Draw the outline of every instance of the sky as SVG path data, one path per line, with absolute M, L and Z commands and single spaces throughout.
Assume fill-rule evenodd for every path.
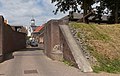
M 0 15 L 3 15 L 4 18 L 7 19 L 9 24 L 12 25 L 23 25 L 28 26 L 30 25 L 30 21 L 32 17 L 33 16 L 35 20 L 37 26 L 39 26 L 43 24 L 52 19 L 59 19 L 65 16 L 66 15 L 68 14 L 66 13 L 67 14 L 59 13 L 59 11 L 57 15 L 54 15 L 53 10 L 55 10 L 55 8 L 54 4 L 51 3 L 51 0 L 0 0 Z

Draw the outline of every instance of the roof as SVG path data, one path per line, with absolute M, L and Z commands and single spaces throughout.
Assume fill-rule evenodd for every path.
M 79 19 L 83 18 L 83 14 L 77 13 L 74 12 L 73 15 L 74 20 L 75 19 Z M 60 19 L 63 20 L 69 19 L 69 15 L 65 16 L 62 18 Z
M 73 18 L 76 19 L 82 19 L 83 18 L 83 14 L 77 13 L 74 12 L 73 14 Z
M 42 26 L 38 26 L 35 30 L 34 32 L 38 32 L 44 27 Z
M 63 17 L 59 20 L 64 20 L 69 19 L 69 15 Z
M 73 19 L 74 19 L 78 20 L 83 18 L 83 14 L 81 13 L 77 13 L 73 12 Z M 102 21 L 107 21 L 108 20 L 106 15 L 104 15 L 101 17 Z M 65 20 L 69 19 L 69 15 L 66 16 L 60 19 Z M 89 17 L 87 18 L 90 20 L 91 20 L 96 16 L 92 15 Z

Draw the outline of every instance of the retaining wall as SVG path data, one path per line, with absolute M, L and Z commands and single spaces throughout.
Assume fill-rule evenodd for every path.
M 61 22 L 58 20 L 50 20 L 49 22 L 45 24 L 44 29 L 44 47 L 45 45 L 44 50 L 45 50 L 44 53 L 51 58 L 57 60 L 62 60 L 62 51 L 60 49 L 60 39 L 59 30 L 59 26 L 58 26 Z
M 45 24 L 44 29 L 44 47 L 45 45 L 44 50 L 45 48 L 44 52 L 47 56 L 53 59 L 58 60 L 64 60 L 70 62 L 70 64 L 73 64 L 74 66 L 79 68 L 80 69 L 84 72 L 92 72 L 92 69 L 89 63 L 84 56 L 81 50 L 77 44 L 70 31 L 67 25 L 64 24 L 68 24 L 67 23 L 61 20 L 50 20 L 49 22 Z

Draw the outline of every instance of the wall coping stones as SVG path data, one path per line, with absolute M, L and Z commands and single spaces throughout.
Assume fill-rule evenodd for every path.
M 84 72 L 92 72 L 93 71 L 90 64 L 84 56 L 81 49 L 80 50 L 79 46 L 73 37 L 68 26 L 66 25 L 59 25 L 62 32 L 68 45 L 69 46 L 75 60 L 77 64 L 79 69 L 80 69 Z

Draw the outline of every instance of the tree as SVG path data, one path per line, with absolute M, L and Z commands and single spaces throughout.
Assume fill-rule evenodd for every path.
M 57 6 L 57 8 L 54 12 L 56 15 L 58 11 L 65 13 L 66 12 L 70 10 L 74 11 L 75 13 L 76 11 L 79 12 L 81 10 L 78 10 L 78 5 L 81 5 L 82 4 L 80 0 L 52 0 L 52 3 L 56 2 L 55 6 Z
M 120 22 L 118 21 L 120 16 L 119 17 L 120 8 L 120 4 L 119 6 L 120 0 L 98 0 L 100 1 L 102 5 L 100 7 L 108 8 L 109 10 L 110 12 L 111 10 L 111 15 L 110 19 L 111 19 L 116 23 Z
M 56 15 L 58 11 L 59 11 L 64 13 L 70 10 L 74 11 L 75 12 L 80 12 L 81 11 L 80 8 L 84 10 L 83 16 L 84 14 L 84 16 L 88 14 L 91 10 L 91 5 L 96 1 L 94 0 L 52 0 L 52 3 L 56 3 L 55 7 L 56 5 L 57 7 L 57 8 L 54 12 Z M 83 18 L 83 22 L 86 22 L 85 18 Z
M 84 17 L 83 16 L 83 22 L 86 22 L 86 19 L 84 18 L 88 13 L 90 13 L 92 8 L 91 9 L 91 5 L 95 3 L 96 2 L 100 2 L 100 4 L 99 8 L 95 8 L 98 10 L 97 13 L 97 18 L 98 16 L 100 20 L 100 18 L 104 12 L 104 8 L 105 10 L 106 8 L 110 11 L 108 12 L 111 12 L 111 16 L 110 16 L 109 20 L 112 20 L 112 22 L 118 23 L 120 18 L 120 14 L 119 16 L 120 12 L 120 7 L 119 3 L 120 5 L 120 0 L 52 0 L 52 3 L 56 3 L 57 8 L 54 12 L 56 15 L 58 11 L 65 13 L 67 11 L 71 10 L 75 12 L 80 12 L 81 11 L 80 8 L 83 9 L 84 12 L 83 13 Z

